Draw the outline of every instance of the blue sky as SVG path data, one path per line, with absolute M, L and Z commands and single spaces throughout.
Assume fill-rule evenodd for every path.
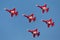
M 59 19 L 60 13 L 60 3 L 59 5 L 60 1 L 60 0 L 1 0 L 0 3 L 0 40 L 60 40 L 60 17 Z M 27 19 L 23 16 L 21 15 L 24 13 L 28 15 L 32 13 L 34 13 L 36 17 L 36 21 L 34 22 L 29 23 L 28 20 L 29 19 Z M 16 8 L 19 13 L 19 15 L 17 16 L 11 17 L 9 13 L 4 10 L 4 8 L 6 8 L 11 9 Z M 40 9 L 34 5 L 37 5 L 35 4 L 44 5 L 45 4 L 46 3 L 49 8 L 49 12 L 47 13 L 42 14 L 41 9 Z M 40 20 L 45 19 L 49 19 L 52 18 L 55 23 L 54 27 L 47 28 L 47 25 L 43 22 Z M 39 30 L 41 34 L 39 37 L 33 38 L 31 33 L 28 32 L 29 29 L 36 29 L 34 28 L 38 28 L 38 32 Z

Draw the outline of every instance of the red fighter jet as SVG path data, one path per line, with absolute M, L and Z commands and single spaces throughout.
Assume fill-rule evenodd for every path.
M 26 16 L 24 17 L 28 18 L 29 22 L 37 20 L 36 19 L 36 17 L 34 17 L 34 14 L 28 15 L 28 16 L 24 14 L 21 15 Z
M 42 9 L 42 13 L 46 12 L 44 11 L 48 12 L 49 10 L 49 8 L 47 8 L 47 4 L 42 5 L 44 6 L 35 5 L 38 7 Z
M 18 11 L 17 13 L 16 8 L 14 8 L 11 10 L 10 10 L 6 8 L 3 8 L 11 14 L 11 16 L 12 18 L 14 14 L 15 15 L 17 16 L 18 15 Z
M 50 20 L 41 20 L 44 22 L 48 25 L 48 29 L 50 26 L 54 26 L 54 21 L 53 23 L 52 18 L 48 19 Z
M 32 33 L 34 38 L 37 36 L 39 37 L 40 33 L 39 31 L 38 33 L 38 29 L 33 29 L 35 30 L 29 30 L 27 31 Z

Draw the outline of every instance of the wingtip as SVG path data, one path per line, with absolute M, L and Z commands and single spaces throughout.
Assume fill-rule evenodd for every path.
M 38 28 L 34 29 L 37 30 L 38 30 Z

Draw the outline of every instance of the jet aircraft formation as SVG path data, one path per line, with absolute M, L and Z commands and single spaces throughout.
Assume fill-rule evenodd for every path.
M 33 13 L 29 15 L 23 14 L 22 15 L 28 19 L 29 23 L 33 22 L 31 21 L 35 22 L 36 21 L 36 17 L 35 17 L 34 13 Z M 10 13 L 12 18 L 14 15 L 17 16 L 18 16 L 18 11 L 16 11 L 16 8 L 10 9 L 4 8 L 5 10 L 6 11 Z M 48 9 L 47 4 L 42 5 L 44 6 L 37 5 L 35 6 L 41 9 L 43 14 L 44 14 L 45 10 L 47 14 L 49 10 L 49 7 Z M 47 20 L 42 19 L 44 20 L 41 21 L 46 23 L 48 28 L 50 28 L 51 25 L 53 28 L 54 24 L 54 21 L 53 23 L 52 18 L 51 18 Z M 38 38 L 40 35 L 40 33 L 37 28 L 33 30 L 28 30 L 29 33 L 30 31 L 35 39 L 36 35 Z

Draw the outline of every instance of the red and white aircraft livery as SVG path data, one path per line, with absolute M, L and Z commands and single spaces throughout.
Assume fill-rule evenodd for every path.
M 39 37 L 40 33 L 39 31 L 38 33 L 38 29 L 33 29 L 35 30 L 29 30 L 27 31 L 32 33 L 34 38 L 37 36 Z
M 6 8 L 3 8 L 11 14 L 11 16 L 12 18 L 14 14 L 15 15 L 17 16 L 18 15 L 18 11 L 17 13 L 16 8 L 14 8 L 10 10 Z
M 52 18 L 48 19 L 50 20 L 41 20 L 44 22 L 48 25 L 48 29 L 50 26 L 54 26 L 54 21 L 53 23 Z
M 49 10 L 49 8 L 47 8 L 47 4 L 42 5 L 44 6 L 35 5 L 38 7 L 42 9 L 42 13 L 46 12 L 44 11 L 48 12 Z
M 37 20 L 36 19 L 36 17 L 34 17 L 34 14 L 28 15 L 28 16 L 24 14 L 21 15 L 25 16 L 29 21 L 29 22 Z

